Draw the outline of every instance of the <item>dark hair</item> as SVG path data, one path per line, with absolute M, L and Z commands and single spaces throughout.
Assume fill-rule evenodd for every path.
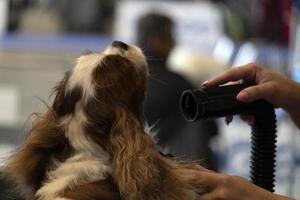
M 147 41 L 149 37 L 157 36 L 158 37 L 162 37 L 166 35 L 167 31 L 169 32 L 172 31 L 173 27 L 173 23 L 172 19 L 168 16 L 162 14 L 154 13 L 149 13 L 140 17 L 137 23 L 137 45 L 141 46 L 142 47 L 147 47 Z

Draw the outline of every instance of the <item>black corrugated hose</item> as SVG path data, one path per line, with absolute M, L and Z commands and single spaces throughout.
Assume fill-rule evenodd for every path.
M 274 192 L 275 172 L 276 145 L 276 117 L 274 109 L 272 105 L 263 100 L 259 100 L 254 104 L 252 109 L 250 113 L 254 115 L 255 121 L 254 125 L 252 127 L 251 143 L 250 176 L 251 181 L 255 184 L 269 191 Z

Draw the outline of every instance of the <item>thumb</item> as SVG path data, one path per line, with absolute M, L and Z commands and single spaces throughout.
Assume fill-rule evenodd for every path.
M 252 86 L 240 91 L 236 98 L 240 101 L 243 102 L 251 102 L 260 99 L 267 99 L 265 100 L 271 99 L 271 96 L 274 91 L 274 89 L 272 83 L 262 83 L 264 84 Z

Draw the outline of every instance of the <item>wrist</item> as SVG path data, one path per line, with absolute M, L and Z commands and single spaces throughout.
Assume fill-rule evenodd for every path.
M 288 197 L 273 193 L 262 188 L 256 186 L 256 190 L 251 192 L 249 195 L 250 198 L 247 198 L 247 200 L 249 199 L 250 200 L 254 199 L 265 200 L 295 200 L 295 199 Z
M 266 191 L 268 192 L 263 195 L 261 195 L 261 199 L 268 200 L 295 200 L 295 199 L 288 197 L 273 193 L 272 193 L 268 191 Z M 258 199 L 257 196 L 254 198 L 252 199 Z

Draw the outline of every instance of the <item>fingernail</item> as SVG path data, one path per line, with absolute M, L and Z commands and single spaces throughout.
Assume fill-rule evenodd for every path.
M 209 171 L 207 169 L 202 166 L 198 164 L 196 164 L 196 169 L 200 171 Z
M 207 80 L 203 82 L 202 85 L 202 86 L 206 86 L 209 81 Z
M 249 100 L 249 94 L 247 92 L 243 91 L 239 93 L 236 98 L 237 98 L 237 100 L 241 101 L 245 101 Z
M 227 126 L 232 122 L 233 118 L 233 116 L 226 116 L 225 118 L 225 122 Z

